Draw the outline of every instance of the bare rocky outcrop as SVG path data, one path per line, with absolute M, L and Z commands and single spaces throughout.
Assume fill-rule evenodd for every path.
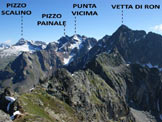
M 0 122 L 12 122 L 12 120 L 11 120 L 9 115 L 0 110 Z

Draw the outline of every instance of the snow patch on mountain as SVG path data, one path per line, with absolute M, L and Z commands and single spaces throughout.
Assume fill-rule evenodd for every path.
M 69 48 L 74 49 L 75 48 L 80 49 L 82 42 L 84 41 L 83 38 L 80 37 L 76 35 L 74 35 L 73 40 L 75 40 L 74 44 L 71 44 Z
M 11 117 L 11 120 L 14 120 L 15 118 L 15 116 L 20 115 L 22 115 L 20 111 L 15 111 Z
M 17 100 L 13 97 L 9 96 L 5 96 L 5 98 L 8 102 L 9 101 L 7 108 L 8 113 L 9 112 L 11 104 L 12 104 Z M 10 117 L 12 121 L 13 120 L 15 119 L 15 116 L 20 115 L 22 115 L 20 111 L 16 111 L 12 113 L 14 114 Z
M 5 99 L 11 102 L 14 102 L 16 99 L 14 97 L 6 96 L 5 95 Z
M 67 58 L 64 58 L 64 65 L 67 65 L 72 61 L 73 55 L 71 55 Z
M 10 47 L 10 45 L 3 43 L 1 43 L 0 46 L 0 50 L 6 49 Z
M 146 64 L 143 65 L 146 66 L 150 68 L 156 68 L 160 71 L 162 71 L 162 67 L 161 69 L 158 65 L 154 65 L 154 66 L 150 63 Z
M 68 36 L 60 38 L 57 42 L 58 42 L 57 45 L 59 45 L 56 51 L 56 52 L 58 55 L 62 54 L 63 60 L 63 64 L 66 65 L 67 65 L 77 58 L 91 49 L 97 42 L 98 41 L 92 38 L 88 38 L 84 36 L 82 36 L 75 34 L 74 36 L 68 37 Z
M 92 46 L 90 45 L 89 44 L 88 50 L 91 50 Z
M 32 53 L 36 51 L 41 50 L 46 48 L 46 44 L 43 42 L 39 41 L 33 42 L 35 41 L 28 41 L 24 39 L 20 39 L 16 44 L 11 46 L 11 47 L 4 49 L 0 51 L 0 57 L 14 56 L 18 56 L 19 55 L 23 52 L 28 52 Z
M 7 110 L 9 112 L 11 104 L 17 99 L 13 98 L 15 97 L 5 96 L 5 98 L 7 101 L 11 101 L 8 103 Z
M 162 68 L 157 65 L 152 65 L 151 63 L 143 64 L 142 64 L 138 62 L 135 62 L 138 64 L 142 66 L 143 67 L 147 67 L 151 69 L 151 68 L 155 68 L 159 70 L 160 71 L 162 71 Z M 131 62 L 129 62 L 126 64 L 131 64 Z
M 0 53 L 1 58 L 2 57 L 6 56 L 17 55 L 21 54 L 23 52 L 30 52 L 31 53 L 36 50 L 32 49 L 33 48 L 29 46 L 31 45 L 24 44 L 26 45 L 18 46 L 13 46 L 10 48 L 6 49 L 1 52 Z

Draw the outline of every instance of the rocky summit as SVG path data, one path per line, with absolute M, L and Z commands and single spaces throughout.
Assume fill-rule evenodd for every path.
M 78 35 L 61 37 L 58 41 L 49 43 L 44 49 L 31 52 L 23 52 L 19 55 L 4 68 L 0 70 L 0 121 L 4 122 L 8 122 L 12 121 L 17 122 L 95 122 L 161 122 L 162 120 L 162 53 L 162 36 L 151 32 L 147 33 L 141 30 L 133 30 L 122 24 L 111 36 L 106 35 L 101 39 L 97 41 L 96 39 Z M 21 39 L 16 45 L 21 46 L 30 42 Z M 44 44 L 38 41 L 37 44 Z

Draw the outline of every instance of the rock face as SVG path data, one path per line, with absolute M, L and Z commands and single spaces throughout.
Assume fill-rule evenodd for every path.
M 45 50 L 41 50 L 43 51 L 39 51 L 32 54 L 28 53 L 24 53 L 19 56 L 19 57 L 15 59 L 15 61 L 8 65 L 5 69 L 5 70 L 0 72 L 1 86 L 4 87 L 13 87 L 11 88 L 18 92 L 24 92 L 34 87 L 34 85 L 35 85 L 42 81 L 49 76 L 50 76 L 51 73 L 62 64 L 58 56 L 57 56 L 55 51 L 50 51 L 52 50 L 47 51 Z
M 16 100 L 14 92 L 9 88 L 6 88 L 2 94 L 0 94 L 0 109 L 4 111 L 6 114 L 6 116 L 11 116 L 9 117 L 11 118 L 7 117 L 10 119 L 8 119 L 9 121 L 14 120 L 19 116 L 21 116 L 21 112 L 18 110 L 22 110 L 20 104 L 19 106 L 19 102 Z
M 58 70 L 54 76 L 50 79 L 48 89 L 48 93 L 56 97 L 65 102 L 71 106 L 78 112 L 83 115 L 84 120 L 95 121 L 126 121 L 124 122 L 133 121 L 135 122 L 137 118 L 135 118 L 132 114 L 131 108 L 144 111 L 151 111 L 152 115 L 156 116 L 158 121 L 159 117 L 159 111 L 157 107 L 157 101 L 160 107 L 161 103 L 157 100 L 162 98 L 160 95 L 162 83 L 161 85 L 161 75 L 158 69 L 152 69 L 145 67 L 143 67 L 138 64 L 132 64 L 130 65 L 126 64 L 124 60 L 116 49 L 109 53 L 102 53 L 96 56 L 92 61 L 88 63 L 83 71 L 78 71 L 71 74 L 67 71 L 63 69 Z
M 24 52 L 20 55 L 12 62 L 6 66 L 5 70 L 0 71 L 0 83 L 1 87 L 12 87 L 15 91 L 20 92 L 24 92 L 29 89 L 34 87 L 34 86 L 40 82 L 43 82 L 46 78 L 47 80 L 57 68 L 63 67 L 68 64 L 72 60 L 76 62 L 76 61 L 84 56 L 97 42 L 96 40 L 92 38 L 88 38 L 83 36 L 75 35 L 76 36 L 68 37 L 69 36 L 64 37 L 57 41 L 60 43 L 49 43 L 46 48 L 46 49 L 34 52 L 35 53 L 25 52 Z M 14 46 L 18 45 L 21 46 L 25 44 L 28 44 L 29 42 L 22 39 Z M 34 42 L 41 45 L 42 43 L 38 42 Z
M 145 31 L 138 31 L 132 30 L 126 26 L 124 25 L 123 25 L 119 27 L 116 32 L 111 35 L 113 36 L 106 36 L 100 40 L 98 42 L 87 54 L 74 65 L 71 63 L 68 68 L 71 72 L 79 69 L 84 68 L 87 62 L 91 61 L 94 57 L 102 52 L 108 52 L 116 48 L 117 48 L 119 52 L 126 62 L 132 63 L 136 63 L 146 65 L 153 67 L 160 68 L 158 69 L 162 70 L 162 53 L 161 55 L 162 47 L 162 36 L 151 32 L 150 31 L 147 35 Z
M 53 87 L 54 88 L 49 88 L 49 93 L 54 95 L 60 99 L 64 101 L 74 108 L 77 112 L 83 116 L 83 121 L 126 121 L 124 122 L 130 121 L 134 121 L 134 117 L 130 114 L 129 108 L 123 99 L 119 96 L 117 94 L 110 86 L 106 84 L 104 80 L 96 75 L 92 71 L 88 70 L 85 72 L 77 72 L 79 73 L 73 75 L 73 77 L 67 72 L 63 70 L 64 71 L 58 71 L 57 75 L 64 76 L 60 78 L 61 77 L 55 76 L 59 79 L 58 80 L 54 79 L 51 80 L 52 83 L 58 85 L 52 85 L 51 83 L 49 87 Z M 107 93 L 109 94 L 104 94 Z
M 64 65 L 67 65 L 72 62 L 76 62 L 82 58 L 85 54 L 87 54 L 90 49 L 94 47 L 97 42 L 97 40 L 93 38 L 88 38 L 84 36 L 76 35 L 75 35 L 71 37 L 65 36 L 67 37 L 62 37 L 62 38 L 58 40 L 58 44 L 57 44 L 58 46 L 57 53 L 62 53 L 63 55 L 63 61 Z
M 12 122 L 10 119 L 9 115 L 8 115 L 2 111 L 0 109 L 0 122 Z
M 0 50 L 6 49 L 10 47 L 10 45 L 3 43 L 1 43 L 0 46 Z
M 22 38 L 17 42 L 17 43 L 11 46 L 6 45 L 2 44 L 0 44 L 0 69 L 4 69 L 6 66 L 6 65 L 15 60 L 18 56 L 24 52 L 30 52 L 30 53 L 41 50 L 45 49 L 47 45 L 46 43 L 39 41 L 29 41 Z
M 125 122 L 158 122 L 162 121 L 162 84 L 161 61 L 162 37 L 159 35 L 151 33 L 146 34 L 144 31 L 134 31 L 123 25 L 111 36 L 106 36 L 97 42 L 95 39 L 77 35 L 70 37 L 63 37 L 57 42 L 50 43 L 45 50 L 38 51 L 34 53 L 23 53 L 11 63 L 2 71 L 0 71 L 0 83 L 1 87 L 13 86 L 11 88 L 21 94 L 18 95 L 16 100 L 11 103 L 12 92 L 7 89 L 1 94 L 0 105 L 0 109 L 12 116 L 17 111 L 21 111 L 23 116 L 16 118 L 14 122 L 27 121 L 36 121 L 51 122 L 55 121 L 64 122 Z M 9 104 L 10 106 L 9 112 L 8 109 Z
M 73 122 L 80 122 L 79 120 L 81 119 L 80 115 L 77 114 L 76 111 L 67 104 L 61 101 L 55 97 L 51 96 L 43 89 L 39 87 L 38 87 L 29 92 L 25 93 L 20 96 L 19 96 L 18 100 L 20 104 L 19 105 L 23 108 L 21 108 L 24 112 L 21 113 L 23 114 L 22 116 L 15 119 L 14 122 L 35 122 L 64 122 L 68 121 Z

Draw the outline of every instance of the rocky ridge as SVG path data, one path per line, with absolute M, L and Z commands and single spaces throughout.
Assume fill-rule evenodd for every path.
M 1 87 L 6 87 L 11 85 L 13 90 L 17 91 L 20 94 L 12 94 L 5 91 L 1 95 L 1 110 L 2 110 L 11 116 L 18 110 L 22 115 L 14 118 L 14 122 L 29 121 L 38 121 L 51 122 L 56 121 L 87 122 L 91 121 L 98 122 L 147 122 L 149 121 L 154 122 L 158 122 L 162 121 L 162 101 L 162 89 L 161 59 L 161 55 L 159 52 L 161 49 L 161 43 L 162 39 L 160 35 L 149 33 L 147 34 L 143 31 L 134 31 L 123 25 L 111 36 L 106 36 L 97 42 L 93 39 L 79 36 L 69 37 L 62 37 L 59 41 L 48 44 L 46 49 L 32 53 L 23 53 L 13 62 L 8 65 L 4 70 L 0 72 L 0 80 L 2 78 Z M 74 60 L 69 60 L 67 64 L 64 59 L 67 58 L 72 54 L 78 55 L 83 47 L 85 52 L 79 56 L 70 57 Z M 5 96 L 10 96 L 7 98 L 17 98 L 15 101 L 7 101 Z M 11 104 L 11 112 L 7 110 L 9 104 Z M 142 51 L 142 53 L 136 53 L 143 49 L 147 51 Z M 89 45 L 93 45 L 91 50 Z M 94 44 L 87 45 L 92 42 Z M 22 91 L 26 91 L 26 93 L 20 92 Z

